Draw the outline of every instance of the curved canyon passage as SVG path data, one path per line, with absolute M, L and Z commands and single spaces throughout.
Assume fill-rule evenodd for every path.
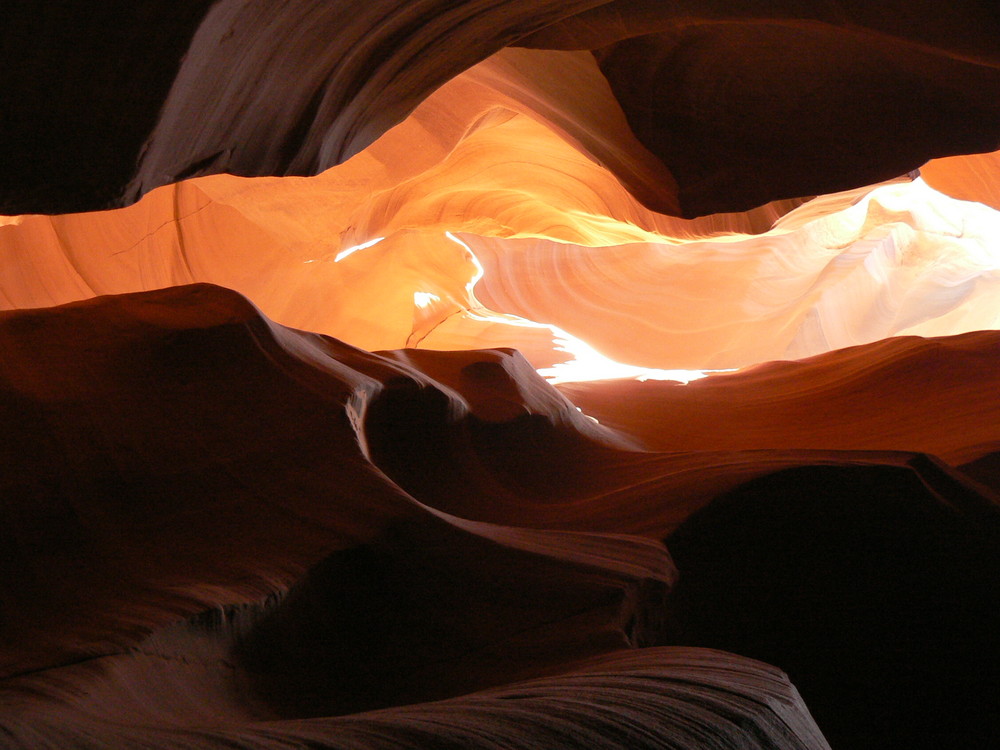
M 0 99 L 0 716 L 2 748 L 737 748 L 867 750 L 997 747 L 1000 737 L 1000 16 L 992 3 L 735 2 L 346 0 L 14 3 L 4 14 Z

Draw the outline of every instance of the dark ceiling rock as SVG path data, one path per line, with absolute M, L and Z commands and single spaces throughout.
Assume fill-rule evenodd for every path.
M 715 23 L 688 27 L 626 40 L 600 51 L 597 56 L 637 138 L 671 170 L 680 188 L 679 203 L 685 216 L 748 209 L 778 198 L 834 192 L 899 176 L 942 154 L 991 151 L 1000 146 L 1000 68 L 966 61 L 899 39 L 848 28 L 802 23 Z
M 799 0 L 678 0 L 668 3 L 651 0 L 612 0 L 587 11 L 575 14 L 518 41 L 518 45 L 551 49 L 595 49 L 629 38 L 692 26 L 722 22 L 757 23 L 814 23 L 908 40 L 925 47 L 936 49 L 949 56 L 995 65 L 1000 63 L 1000 49 L 997 45 L 997 34 L 1000 29 L 1000 7 L 989 0 L 962 0 L 944 5 L 928 0 L 849 0 L 810 2 Z
M 141 145 L 151 131 L 197 27 L 211 5 L 211 0 L 104 0 L 98 3 L 82 0 L 42 4 L 28 0 L 4 2 L 0 52 L 0 213 L 57 213 L 104 208 L 115 202 L 133 173 Z
M 994 4 L 966 0 L 959 9 L 927 3 L 757 3 L 752 10 L 726 2 L 650 3 L 591 0 L 454 3 L 383 0 L 361 4 L 304 0 L 280 3 L 208 2 L 68 3 L 43 7 L 20 0 L 4 10 L 0 133 L 7 162 L 0 178 L 0 213 L 78 211 L 135 199 L 151 188 L 187 177 L 222 172 L 249 175 L 312 174 L 339 163 L 372 142 L 444 82 L 506 45 L 598 49 L 603 68 L 639 139 L 674 172 L 680 184 L 680 212 L 686 215 L 745 209 L 772 199 L 834 190 L 901 174 L 935 156 L 995 149 L 1000 143 L 1000 77 L 996 44 L 998 20 Z

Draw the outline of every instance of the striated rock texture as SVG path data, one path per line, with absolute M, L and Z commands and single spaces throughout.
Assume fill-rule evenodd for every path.
M 995 152 L 931 160 L 920 170 L 930 185 L 948 194 L 964 200 L 979 202 L 1000 210 L 1000 152 Z
M 838 747 L 930 747 L 950 736 L 977 742 L 995 733 L 996 610 L 990 596 L 1000 574 L 1000 508 L 995 497 L 954 469 L 917 454 L 802 450 L 795 435 L 765 451 L 636 452 L 624 435 L 594 424 L 510 351 L 372 353 L 275 325 L 233 292 L 203 284 L 2 315 L 3 436 L 3 636 L 0 729 L 12 747 L 214 746 L 270 746 L 296 740 L 337 748 L 358 742 L 534 746 L 689 746 L 694 731 L 705 747 L 825 748 L 825 740 L 781 673 L 732 653 L 690 650 L 704 645 L 766 660 L 791 673 Z M 975 456 L 993 415 L 974 409 L 953 426 L 968 442 L 955 455 Z M 882 373 L 871 369 L 852 384 L 856 395 L 877 405 Z M 963 381 L 970 401 L 994 392 L 992 383 L 967 373 Z M 895 351 L 920 353 L 921 339 L 899 339 Z M 919 397 L 934 395 L 937 383 L 926 376 Z
M 1000 327 L 1000 212 L 986 205 L 951 199 L 916 179 L 817 198 L 788 211 L 788 204 L 694 221 L 673 219 L 644 210 L 603 170 L 526 115 L 498 115 L 486 123 L 462 118 L 443 149 L 431 138 L 433 122 L 471 114 L 454 102 L 492 102 L 500 95 L 483 81 L 520 56 L 504 53 L 447 86 L 410 118 L 356 158 L 315 178 L 246 180 L 222 175 L 160 188 L 130 208 L 92 214 L 20 216 L 0 226 L 0 308 L 23 308 L 195 282 L 216 283 L 240 291 L 283 325 L 324 333 L 366 349 L 409 347 L 440 350 L 499 346 L 519 349 L 537 369 L 584 359 L 580 339 L 611 359 L 646 368 L 698 370 L 741 367 L 773 359 L 800 358 L 897 335 L 939 336 Z M 570 371 L 564 380 L 588 376 Z M 408 142 L 428 148 L 413 152 Z
M 497 731 L 484 733 L 482 747 L 502 745 L 505 730 L 526 747 L 569 733 L 582 748 L 593 737 L 625 733 L 620 746 L 657 746 L 688 731 L 683 711 L 697 711 L 702 728 L 718 747 L 741 747 L 749 724 L 760 747 L 824 747 L 799 697 L 777 671 L 730 655 L 689 651 L 639 651 L 581 665 L 582 658 L 661 642 L 665 596 L 677 573 L 660 542 L 613 532 L 541 530 L 461 520 L 416 500 L 381 471 L 380 460 L 430 469 L 391 437 L 400 420 L 422 419 L 442 431 L 460 430 L 440 449 L 462 449 L 461 430 L 477 427 L 485 450 L 518 425 L 529 434 L 553 434 L 612 458 L 616 436 L 591 424 L 509 352 L 434 354 L 426 368 L 271 324 L 240 296 L 216 287 L 194 286 L 6 315 L 0 323 L 4 345 L 4 465 L 16 470 L 5 474 L 3 601 L 3 731 L 15 747 L 112 746 L 124 742 L 218 744 L 228 735 L 249 746 L 317 733 L 334 746 L 349 745 L 366 720 L 334 722 L 325 729 L 273 720 L 337 715 L 446 698 L 537 675 L 567 675 L 505 691 L 539 697 L 520 707 L 538 725 L 504 729 L 503 692 L 374 716 L 375 724 L 431 746 L 496 712 Z M 282 599 L 172 626 L 177 618 L 278 593 L 313 566 Z M 487 385 L 457 390 L 432 375 L 436 368 Z M 479 495 L 470 484 L 465 515 L 475 519 Z M 686 687 L 692 679 L 712 695 L 708 719 L 702 693 Z M 619 715 L 617 707 L 647 701 L 640 714 Z M 674 719 L 645 719 L 687 702 Z M 580 702 L 578 719 L 558 706 Z M 393 408 L 402 394 L 411 406 L 406 412 Z M 456 718 L 434 730 L 438 714 Z M 455 472 L 470 461 L 453 458 Z
M 986 392 L 1000 386 L 996 357 L 1000 349 L 1000 331 L 981 331 L 944 338 L 898 337 L 792 362 L 773 362 L 730 374 L 720 374 L 679 388 L 677 383 L 629 380 L 560 384 L 559 391 L 603 424 L 639 438 L 652 450 L 747 450 L 795 445 L 807 449 L 872 450 L 904 449 L 934 454 L 957 466 L 1000 449 L 1000 403 L 995 399 L 969 401 L 970 382 Z M 978 412 L 973 425 L 968 418 L 971 411 Z
M 995 3 L 847 2 L 342 0 L 12 3 L 4 6 L 0 72 L 0 746 L 15 748 L 757 748 L 773 750 L 921 750 L 1000 747 L 1000 437 L 997 392 L 1000 357 L 1000 19 Z
M 600 81 L 609 94 L 596 96 L 593 87 L 563 86 L 553 93 L 543 64 L 531 87 L 561 116 L 586 132 L 581 111 L 617 130 L 627 121 L 628 138 L 588 151 L 650 208 L 685 216 L 745 209 L 773 199 L 828 192 L 894 177 L 935 156 L 993 150 L 1000 144 L 1000 73 L 995 41 L 1000 20 L 993 2 L 964 0 L 958 6 L 912 3 L 694 2 L 662 4 L 623 0 L 441 2 L 295 0 L 274 5 L 239 0 L 102 4 L 99 10 L 79 0 L 39 13 L 27 0 L 16 0 L 5 14 L 3 143 L 14 159 L 4 176 L 2 212 L 11 214 L 99 208 L 118 192 L 129 201 L 155 187 L 198 174 L 315 174 L 363 150 L 448 80 L 512 42 L 542 49 L 576 50 L 600 63 Z M 154 119 L 156 123 L 135 171 L 131 166 Z

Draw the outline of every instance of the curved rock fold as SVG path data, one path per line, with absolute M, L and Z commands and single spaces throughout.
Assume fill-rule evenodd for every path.
M 882 2 L 554 0 L 343 0 L 11 3 L 0 36 L 0 746 L 15 748 L 642 748 L 810 750 L 983 750 L 1000 746 L 1000 401 L 1000 17 L 994 2 Z

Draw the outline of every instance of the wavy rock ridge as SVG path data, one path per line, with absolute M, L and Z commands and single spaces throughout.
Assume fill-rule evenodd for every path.
M 1000 325 L 1000 63 L 996 4 L 732 2 L 342 0 L 13 3 L 3 11 L 0 113 L 0 394 L 0 746 L 18 748 L 402 747 L 896 749 L 999 747 L 1000 438 L 996 400 Z
M 943 678 L 973 740 L 990 729 L 975 712 L 989 693 L 960 666 L 997 657 L 985 591 L 995 582 L 1000 515 L 993 495 L 945 465 L 900 453 L 813 451 L 639 453 L 619 435 L 589 421 L 511 352 L 371 352 L 272 324 L 242 298 L 218 287 L 194 286 L 5 314 L 3 321 L 5 434 L 6 473 L 4 613 L 5 731 L 15 746 L 111 746 L 134 741 L 212 746 L 227 741 L 267 744 L 321 736 L 330 748 L 361 741 L 385 720 L 378 737 L 433 744 L 450 735 L 486 748 L 506 741 L 505 712 L 489 703 L 507 694 L 539 696 L 518 710 L 534 717 L 508 740 L 537 745 L 566 730 L 581 743 L 625 732 L 622 746 L 657 746 L 688 731 L 681 718 L 692 684 L 709 686 L 712 718 L 698 719 L 716 747 L 744 747 L 748 720 L 761 747 L 826 747 L 801 701 L 779 674 L 739 656 L 689 648 L 711 646 L 756 654 L 793 671 L 832 734 L 850 745 L 862 734 L 932 709 L 940 716 Z M 849 595 L 868 608 L 891 590 L 894 604 L 872 612 L 872 631 L 832 639 L 824 624 L 849 601 L 844 593 L 807 598 L 814 621 L 790 604 L 775 610 L 766 588 L 791 585 L 762 572 L 748 601 L 734 606 L 746 618 L 735 643 L 698 597 L 725 608 L 728 595 L 704 581 L 705 555 L 726 553 L 715 526 L 758 530 L 738 543 L 795 554 L 787 539 L 729 516 L 788 505 L 787 481 L 803 493 L 794 513 L 777 508 L 781 532 L 825 538 L 828 552 L 786 566 L 832 581 L 824 566 L 853 552 L 858 529 L 870 528 L 865 561 L 884 572 Z M 877 717 L 844 707 L 839 679 L 862 678 L 874 654 L 882 654 L 881 626 L 903 627 L 912 608 L 941 601 L 938 588 L 913 593 L 928 564 L 942 589 L 960 585 L 963 605 L 917 623 L 884 668 L 921 664 L 914 683 L 868 678 L 863 703 L 883 706 Z M 670 704 L 677 725 L 616 709 L 639 699 L 657 716 Z M 377 716 L 303 724 L 299 719 L 386 708 Z M 495 714 L 498 727 L 470 740 L 468 720 Z M 478 694 L 485 687 L 544 675 L 547 681 Z M 800 634 L 782 647 L 767 639 L 776 626 Z M 419 730 L 442 711 L 454 712 L 456 723 Z M 559 707 L 564 700 L 590 705 L 576 720 Z M 902 685 L 923 685 L 917 698 L 899 703 Z M 966 346 L 996 348 L 995 338 L 965 338 Z M 814 637 L 835 653 L 838 679 L 827 673 L 830 658 Z M 124 729 L 119 719 L 137 710 L 146 718 Z M 299 579 L 288 594 L 244 609 Z M 920 351 L 920 339 L 899 339 L 895 348 Z M 683 554 L 676 569 L 658 539 Z M 597 684 L 619 698 L 586 698 Z M 198 616 L 200 610 L 222 606 L 229 614 Z M 931 643 L 949 659 L 927 659 Z M 421 704 L 474 692 L 449 704 Z M 902 726 L 892 737 L 919 738 Z

